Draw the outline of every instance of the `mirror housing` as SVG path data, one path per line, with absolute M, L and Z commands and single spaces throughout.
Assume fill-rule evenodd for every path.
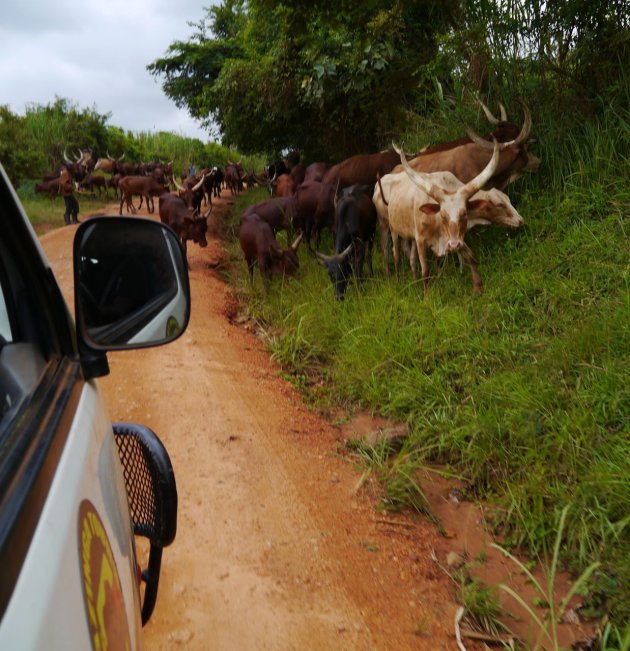
M 74 267 L 75 315 L 80 349 L 101 352 L 157 346 L 177 339 L 186 329 L 190 316 L 190 291 L 187 267 L 183 249 L 177 236 L 171 228 L 159 222 L 133 217 L 95 217 L 81 223 L 75 234 L 73 252 Z

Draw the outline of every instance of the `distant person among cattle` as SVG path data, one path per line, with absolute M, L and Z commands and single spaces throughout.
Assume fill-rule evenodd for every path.
M 65 205 L 64 221 L 66 225 L 70 225 L 72 223 L 79 223 L 78 217 L 79 209 L 79 204 L 74 194 L 74 180 L 72 175 L 67 167 L 63 167 L 60 174 L 59 181 L 59 192 L 63 197 Z

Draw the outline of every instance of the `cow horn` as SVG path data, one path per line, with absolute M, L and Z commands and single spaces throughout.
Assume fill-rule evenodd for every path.
M 490 160 L 484 169 L 476 177 L 460 188 L 459 192 L 467 199 L 469 198 L 484 186 L 490 179 L 493 175 L 498 164 L 500 152 L 499 144 L 493 137 L 493 154 Z
M 122 161 L 125 156 L 125 153 L 123 153 L 123 155 L 119 158 L 117 159 L 119 162 Z
M 505 122 L 508 121 L 508 118 L 506 110 L 503 104 L 499 102 L 500 113 L 501 121 Z
M 107 158 L 112 161 L 116 160 L 112 157 L 111 156 L 107 150 Z
M 395 150 L 400 156 L 401 162 L 405 171 L 414 184 L 418 186 L 432 198 L 440 204 L 444 198 L 444 193 L 440 187 L 433 183 L 430 183 L 424 175 L 411 168 L 408 162 L 405 154 L 403 150 L 397 147 L 396 143 L 392 143 L 392 145 Z
M 515 140 L 502 143 L 499 143 L 499 148 L 502 150 L 512 146 L 518 145 L 527 140 L 532 126 L 531 114 L 526 104 L 523 103 L 524 117 L 524 122 L 521 131 Z M 484 139 L 479 136 L 471 129 L 467 127 L 466 132 L 471 140 L 471 141 L 485 149 L 492 149 L 495 147 L 489 141 Z
M 83 152 L 80 150 L 78 150 L 79 154 L 80 155 L 76 158 L 76 162 L 80 162 L 82 160 L 83 156 Z
M 179 185 L 175 178 L 175 175 L 173 175 L 172 180 L 174 184 L 179 191 L 184 191 L 186 190 L 183 186 Z
M 63 156 L 65 161 L 68 163 L 72 164 L 74 162 L 70 160 L 67 154 L 66 148 L 64 148 Z
M 494 116 L 486 105 L 482 102 L 480 98 L 475 98 L 477 102 L 480 106 L 485 114 L 488 121 L 494 126 L 499 125 L 499 120 Z
M 327 266 L 329 264 L 340 263 L 348 256 L 351 251 L 353 247 L 353 242 L 345 249 L 340 253 L 336 254 L 332 256 L 328 256 L 317 251 L 315 252 L 316 256 L 320 262 L 323 266 Z
M 302 240 L 303 236 L 303 232 L 300 232 L 299 234 L 293 243 L 292 243 L 290 248 L 295 252 L 296 252 Z
M 208 210 L 201 216 L 206 219 L 207 219 L 211 213 L 213 208 L 213 204 L 210 204 L 210 206 Z
M 200 189 L 201 189 L 202 186 L 205 178 L 205 174 L 204 174 L 199 182 L 194 186 L 193 185 L 192 191 L 196 191 Z

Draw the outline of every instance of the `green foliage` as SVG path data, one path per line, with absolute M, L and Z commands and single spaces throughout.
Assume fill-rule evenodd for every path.
M 0 106 L 0 162 L 9 176 L 17 185 L 30 177 L 35 177 L 44 164 L 44 153 L 36 146 L 38 141 L 26 131 L 25 119 L 15 115 L 5 106 Z

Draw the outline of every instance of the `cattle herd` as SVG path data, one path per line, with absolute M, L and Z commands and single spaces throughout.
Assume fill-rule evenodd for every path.
M 524 120 L 520 129 L 508 119 L 503 106 L 498 120 L 483 103 L 479 102 L 494 130 L 484 139 L 469 129 L 463 138 L 431 146 L 407 156 L 399 146 L 378 153 L 353 156 L 330 167 L 319 161 L 306 166 L 295 153 L 284 160 L 268 164 L 261 173 L 245 173 L 240 163 L 204 169 L 197 174 L 182 174 L 181 183 L 173 177 L 172 163 L 131 164 L 109 156 L 95 160 L 90 150 L 81 151 L 74 161 L 64 152 L 65 166 L 72 174 L 78 189 L 107 194 L 111 187 L 120 199 L 120 208 L 135 213 L 133 195 L 146 202 L 148 212 L 154 211 L 154 197 L 159 197 L 159 217 L 176 231 L 185 249 L 187 239 L 206 247 L 207 219 L 212 208 L 212 199 L 225 190 L 236 196 L 246 187 L 265 186 L 271 198 L 246 208 L 240 217 L 239 240 L 251 280 L 257 265 L 266 286 L 274 275 L 295 275 L 299 269 L 298 248 L 301 241 L 328 271 L 337 299 L 342 299 L 353 276 L 360 287 L 365 260 L 371 275 L 373 245 L 378 229 L 385 272 L 389 276 L 389 249 L 391 241 L 395 271 L 399 273 L 401 244 L 415 278 L 419 259 L 425 293 L 430 275 L 428 249 L 438 258 L 453 252 L 471 269 L 473 290 L 479 294 L 484 290 L 474 254 L 465 241 L 465 234 L 477 225 L 521 226 L 524 222 L 503 190 L 525 172 L 537 171 L 540 161 L 527 149 L 532 125 L 529 109 L 523 104 Z M 328 229 L 333 233 L 334 250 L 330 256 L 319 251 L 323 229 Z M 58 173 L 36 185 L 36 191 L 58 194 Z M 276 235 L 282 230 L 287 232 L 287 249 L 281 247 Z M 108 172 L 108 178 L 93 172 Z

